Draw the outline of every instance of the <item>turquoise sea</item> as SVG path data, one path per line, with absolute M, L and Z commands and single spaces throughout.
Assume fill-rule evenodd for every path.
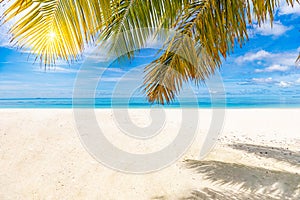
M 165 105 L 149 104 L 144 96 L 144 92 L 139 89 L 142 84 L 143 86 L 144 68 L 156 58 L 157 49 L 144 49 L 136 53 L 135 57 L 131 60 L 125 58 L 107 63 L 102 61 L 91 62 L 91 60 L 69 66 L 58 66 L 52 69 L 41 69 L 37 66 L 27 64 L 22 57 L 22 63 L 15 62 L 16 57 L 8 58 L 4 61 L 13 61 L 4 66 L 0 67 L 0 108 L 73 108 L 73 104 L 74 86 L 80 73 L 86 75 L 82 81 L 82 88 L 77 88 L 77 91 L 87 91 L 89 95 L 82 94 L 82 97 L 93 97 L 94 93 L 97 99 L 80 99 L 74 107 L 91 108 L 158 108 L 162 107 L 167 108 L 237 108 L 300 108 L 300 68 L 291 68 L 289 72 L 272 72 L 259 73 L 255 72 L 260 67 L 256 64 L 250 65 L 240 65 L 236 62 L 238 55 L 230 57 L 223 65 L 219 72 L 223 82 L 219 81 L 212 76 L 210 80 L 212 88 L 208 88 L 205 84 L 201 84 L 197 88 L 191 81 L 182 85 L 181 100 L 176 100 L 169 105 Z M 91 70 L 88 74 L 85 74 L 84 66 Z M 227 100 L 217 99 L 219 97 L 223 97 L 225 92 Z M 186 88 L 190 85 L 193 93 L 189 92 Z M 210 95 L 217 97 L 212 102 Z M 6 50 L 8 55 L 13 50 Z M 192 100 L 188 97 L 197 97 Z M 95 85 L 89 85 L 95 82 Z
M 73 98 L 4 98 L 0 99 L 0 108 L 64 108 L 69 109 L 74 107 L 85 108 L 153 108 L 197 108 L 264 108 L 300 108 L 300 97 L 293 96 L 295 97 L 276 98 L 259 98 L 247 97 L 231 98 L 227 98 L 225 103 L 222 99 L 211 102 L 210 98 L 199 98 L 198 101 L 187 99 L 180 100 L 182 102 L 176 101 L 168 105 L 164 105 L 150 104 L 143 98 L 132 98 L 129 100 L 126 98 L 110 99 L 112 98 L 97 98 L 92 100 L 96 104 L 84 103 L 87 102 L 91 102 L 90 100 L 82 99 L 77 104 L 73 106 Z

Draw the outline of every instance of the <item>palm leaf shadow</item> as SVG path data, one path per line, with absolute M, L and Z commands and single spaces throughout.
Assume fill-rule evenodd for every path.
M 296 165 L 296 166 L 300 167 L 300 152 L 291 151 L 291 150 L 284 148 L 274 147 L 264 146 L 249 144 L 232 144 L 227 146 L 231 147 L 231 148 L 243 151 L 257 155 L 261 157 L 272 158 L 277 160 L 281 162 L 286 162 L 292 165 Z
M 238 200 L 242 199 L 255 200 L 260 200 L 265 199 L 263 195 L 259 194 L 249 194 L 241 192 L 237 193 L 238 192 L 226 191 L 221 191 L 215 190 L 211 188 L 205 188 L 200 191 L 196 190 L 192 191 L 191 195 L 187 196 L 189 197 L 181 198 L 181 200 L 213 200 L 211 199 L 218 200 Z M 267 198 L 270 199 L 272 198 Z
M 270 170 L 258 167 L 249 166 L 241 164 L 220 162 L 221 161 L 208 161 L 186 160 L 186 166 L 187 168 L 196 170 L 196 172 L 203 174 L 203 178 L 212 182 L 216 185 L 221 186 L 235 186 L 238 190 L 237 196 L 240 191 L 245 191 L 250 192 L 251 196 L 260 194 L 264 194 L 263 198 L 259 199 L 269 199 L 273 198 L 286 199 L 300 199 L 300 176 L 296 173 L 292 173 L 284 171 L 280 171 Z M 212 191 L 209 193 L 201 193 L 197 193 L 193 192 L 197 195 L 206 195 L 208 198 Z M 226 195 L 229 197 L 234 195 L 232 194 L 221 194 L 220 195 L 224 195 L 222 199 L 226 199 Z M 215 192 L 214 192 L 214 195 L 219 195 Z
M 235 192 L 227 190 L 225 191 L 221 191 L 210 188 L 204 188 L 200 190 L 193 190 L 190 195 L 187 195 L 187 197 L 182 197 L 177 199 L 182 200 L 229 200 L 239 200 L 243 199 L 254 200 L 260 200 L 265 199 L 263 195 L 257 194 L 252 194 L 241 192 Z M 170 199 L 164 196 L 156 196 L 158 197 L 154 197 L 150 200 L 167 200 Z

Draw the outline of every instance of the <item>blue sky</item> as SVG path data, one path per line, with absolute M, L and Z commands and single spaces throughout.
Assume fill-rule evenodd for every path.
M 295 61 L 300 51 L 300 5 L 292 9 L 283 4 L 276 12 L 276 17 L 272 30 L 268 23 L 259 28 L 257 25 L 250 27 L 250 39 L 241 50 L 238 46 L 235 50 L 224 62 L 220 71 L 223 79 L 227 97 L 270 97 L 300 96 L 300 66 L 295 65 Z M 26 51 L 20 51 L 13 47 L 8 42 L 9 36 L 7 32 L 10 24 L 0 27 L 0 98 L 41 98 L 72 97 L 73 85 L 78 71 L 85 60 L 69 65 L 62 62 L 58 62 L 57 66 L 46 70 L 37 63 L 33 64 L 34 57 L 29 55 Z M 114 62 L 109 69 L 105 71 L 97 90 L 97 97 L 111 96 L 113 89 L 116 94 L 123 92 L 115 89 L 116 83 L 122 86 L 123 91 L 129 91 L 132 85 L 142 84 L 143 71 L 144 66 L 153 60 L 155 51 L 150 49 L 141 51 L 132 61 Z M 207 93 L 207 87 L 193 88 L 198 95 Z M 105 65 L 104 63 L 94 63 L 94 67 L 98 72 L 102 70 Z M 89 56 L 90 49 L 84 55 Z M 216 94 L 219 91 L 209 91 Z M 0 14 L 3 12 L 0 8 Z

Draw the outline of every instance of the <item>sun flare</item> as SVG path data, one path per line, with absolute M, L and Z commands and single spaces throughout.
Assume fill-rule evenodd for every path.
M 51 31 L 48 36 L 49 36 L 50 40 L 54 40 L 56 36 L 56 33 L 52 31 Z

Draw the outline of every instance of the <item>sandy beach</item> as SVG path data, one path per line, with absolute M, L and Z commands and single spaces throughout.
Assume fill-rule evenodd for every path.
M 15 199 L 137 199 L 141 200 L 145 199 L 223 199 L 300 199 L 300 109 L 227 109 L 222 131 L 213 150 L 202 160 L 198 159 L 202 139 L 208 131 L 211 118 L 211 112 L 208 108 L 199 110 L 199 126 L 197 130 L 197 137 L 188 151 L 179 160 L 167 167 L 157 172 L 136 175 L 119 172 L 104 166 L 98 162 L 85 150 L 78 136 L 74 120 L 73 111 L 69 109 L 1 109 L 0 117 L 0 200 Z M 96 113 L 97 119 L 103 125 L 107 138 L 120 148 L 132 152 L 150 152 L 160 148 L 172 140 L 176 135 L 176 131 L 180 126 L 180 109 L 166 109 L 168 120 L 161 134 L 149 140 L 149 145 L 144 141 L 131 141 L 123 136 L 117 136 L 118 128 L 114 124 L 112 109 L 98 109 Z M 130 109 L 130 115 L 137 125 L 142 126 L 146 125 L 150 122 L 149 110 L 137 109 Z M 118 141 L 115 137 L 122 137 Z

